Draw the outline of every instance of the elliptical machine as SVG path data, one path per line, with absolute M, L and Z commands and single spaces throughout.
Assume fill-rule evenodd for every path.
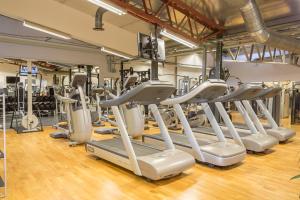
M 66 111 L 68 120 L 68 131 L 59 132 L 51 133 L 49 136 L 56 139 L 61 138 L 66 138 L 70 139 L 69 145 L 72 146 L 85 143 L 90 140 L 92 132 L 92 127 L 90 110 L 88 109 L 86 101 L 86 97 L 83 91 L 83 88 L 86 82 L 87 77 L 85 73 L 75 73 L 71 84 L 72 90 L 69 96 L 70 97 L 66 97 L 56 94 L 56 96 L 59 100 L 65 104 Z

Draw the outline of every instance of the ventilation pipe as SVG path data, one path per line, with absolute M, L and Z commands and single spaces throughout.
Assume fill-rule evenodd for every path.
M 104 30 L 103 25 L 104 25 L 102 19 L 103 19 L 103 15 L 107 10 L 103 8 L 99 7 L 96 12 L 95 19 L 95 28 L 94 26 L 93 30 L 98 31 L 102 31 Z
M 256 42 L 266 44 L 279 49 L 285 50 L 299 54 L 300 54 L 300 41 L 287 36 L 284 36 L 274 32 L 270 31 L 267 30 L 263 21 L 261 14 L 255 1 L 256 0 L 248 0 L 247 4 L 240 9 L 243 18 L 247 29 L 250 34 L 255 40 Z

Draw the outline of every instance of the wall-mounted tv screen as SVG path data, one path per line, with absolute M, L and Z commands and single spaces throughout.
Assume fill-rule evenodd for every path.
M 165 60 L 165 41 L 161 39 L 154 39 L 156 38 L 142 33 L 138 33 L 138 51 L 139 57 L 146 59 L 155 60 L 157 55 L 157 61 L 161 61 L 161 62 Z
M 7 76 L 6 79 L 6 83 L 9 84 L 14 84 L 20 82 L 20 77 L 11 76 Z
M 25 76 L 28 75 L 28 67 L 24 65 L 21 65 L 20 68 L 19 72 L 21 76 Z M 31 73 L 33 75 L 37 75 L 38 73 L 38 67 L 36 66 L 32 66 Z

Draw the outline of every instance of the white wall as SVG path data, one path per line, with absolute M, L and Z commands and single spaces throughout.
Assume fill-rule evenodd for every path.
M 3 64 L 0 63 L 0 86 L 1 88 L 6 87 L 6 76 L 16 76 L 16 74 L 19 70 L 20 69 L 16 66 L 15 65 Z
M 235 76 L 240 78 L 242 82 L 250 82 L 273 81 L 299 81 L 300 79 L 300 67 L 295 66 L 293 65 L 285 64 L 263 63 L 265 64 L 259 63 L 253 63 L 233 62 L 223 62 L 223 66 L 228 68 L 230 71 L 231 75 Z
M 163 66 L 161 65 L 160 64 L 158 69 L 159 79 L 162 81 L 168 81 L 174 84 L 175 84 L 175 67 L 176 66 L 167 64 Z M 182 76 L 188 76 L 191 78 L 198 78 L 201 73 L 201 68 L 180 67 L 179 67 L 178 66 L 177 75 Z M 134 70 L 138 71 L 142 71 L 150 69 L 150 64 L 139 64 L 133 66 Z M 182 79 L 182 77 L 177 77 L 177 81 L 180 79 Z
M 263 82 L 274 81 L 300 81 L 300 67 L 292 65 L 286 64 L 264 63 L 257 63 L 235 62 L 231 62 L 223 61 L 223 67 L 227 67 L 230 71 L 230 74 L 240 78 L 242 82 L 258 82 L 265 81 Z M 198 78 L 201 73 L 202 65 L 202 55 L 196 54 L 190 55 L 177 57 L 178 67 L 178 75 L 190 76 L 190 78 Z M 164 68 L 161 65 L 159 68 L 159 75 L 170 74 L 175 74 L 175 69 L 174 65 L 167 64 Z M 215 65 L 214 59 L 212 55 L 208 53 L 207 62 L 207 74 L 209 71 L 209 69 Z M 133 65 L 134 69 L 139 70 L 145 70 L 150 68 L 150 64 L 136 64 L 138 65 Z M 174 76 L 160 76 L 160 80 L 166 80 L 174 83 Z M 168 59 L 169 62 L 175 62 L 175 58 L 173 57 Z M 194 65 L 190 67 L 182 67 L 185 65 Z
M 31 43 L 27 41 L 23 41 L 23 43 L 19 43 L 19 41 L 15 41 L 3 42 L 0 41 L 0 57 L 4 58 L 29 59 L 45 61 L 62 63 L 80 65 L 80 64 L 106 66 L 107 67 L 106 57 L 100 54 L 100 51 L 94 50 L 89 50 L 85 48 L 75 48 L 69 47 L 51 46 L 46 44 L 40 43 Z
M 1 88 L 6 87 L 6 77 L 9 76 L 16 76 L 16 75 L 19 71 L 19 66 L 5 63 L 0 63 L 0 86 Z M 44 83 L 41 84 L 43 84 L 47 83 L 47 85 L 52 85 L 53 83 L 53 73 L 49 72 L 44 73 L 46 72 L 39 70 L 43 77 Z M 20 77 L 21 81 L 22 81 L 26 78 L 24 77 Z M 39 84 L 39 81 L 35 82 L 38 84 Z M 38 75 L 38 79 L 40 78 Z
M 244 82 L 279 81 L 285 81 L 289 80 L 296 81 L 300 81 L 300 68 L 292 65 L 275 64 L 271 63 L 263 64 L 251 63 L 223 62 L 223 66 L 229 68 L 231 75 L 238 77 Z M 187 64 L 196 65 L 193 67 L 182 67 L 182 65 L 178 65 L 178 69 L 177 74 L 183 76 L 188 76 L 191 78 L 197 78 L 201 75 L 202 60 L 202 56 L 197 54 L 193 55 L 187 56 L 182 56 L 177 58 L 178 63 L 183 64 Z M 174 76 L 175 72 L 175 65 L 169 64 L 165 64 L 165 66 L 159 65 L 159 75 L 160 80 L 168 81 L 175 84 L 175 80 Z M 15 76 L 19 69 L 19 67 L 15 65 L 6 64 L 0 63 L 0 84 L 5 86 L 5 76 Z M 101 67 L 100 74 L 101 78 L 115 78 L 119 77 L 119 65 L 116 65 L 116 73 L 109 73 L 107 70 L 107 66 L 105 62 L 105 67 Z M 150 63 L 125 64 L 125 68 L 134 67 L 135 70 L 148 70 L 150 67 Z M 47 80 L 48 85 L 52 85 L 53 77 L 54 72 L 49 72 L 43 73 L 41 69 L 40 70 L 43 76 L 43 79 Z M 213 67 L 213 60 L 212 56 L 208 55 L 208 62 L 207 67 Z M 169 62 L 174 62 L 174 58 L 170 58 L 172 59 L 168 59 Z M 177 81 L 182 78 L 178 76 Z M 96 79 L 93 79 L 93 82 L 96 82 Z M 210 70 L 208 68 L 207 72 Z
M 177 59 L 177 75 L 182 76 L 188 76 L 191 78 L 197 78 L 201 75 L 202 65 L 202 55 L 198 54 L 194 54 L 183 56 L 178 56 Z M 174 84 L 175 84 L 175 77 L 174 79 L 175 71 L 175 64 L 165 64 L 164 67 L 161 65 L 159 65 L 159 79 L 164 81 L 168 81 Z M 126 66 L 128 69 L 131 65 L 135 70 L 148 70 L 150 67 L 150 62 L 148 63 L 140 64 L 135 64 Z M 210 68 L 213 66 L 213 56 L 209 54 L 207 56 L 207 67 Z M 175 57 L 167 58 L 167 62 L 171 63 L 175 63 Z M 177 77 L 177 81 L 183 78 L 181 77 Z M 209 70 L 210 69 L 207 69 L 207 74 Z M 167 75 L 167 74 L 171 74 L 172 75 Z
M 2 87 L 6 87 L 6 76 L 16 76 L 16 75 L 19 71 L 19 67 L 20 66 L 6 63 L 1 63 L 0 61 L 0 86 Z M 44 81 L 45 84 L 46 82 L 48 86 L 52 86 L 53 84 L 53 76 L 55 73 L 58 77 L 65 76 L 66 76 L 65 80 L 65 84 L 69 84 L 68 76 L 68 72 L 63 72 L 47 71 L 40 68 L 39 67 L 39 71 L 42 75 L 42 77 Z M 106 67 L 101 67 L 100 70 L 100 79 L 105 79 L 103 78 L 111 77 L 115 78 L 119 77 L 119 66 L 116 66 L 116 73 L 110 73 L 108 72 Z M 92 81 L 94 85 L 97 85 L 98 81 L 96 77 L 92 77 Z M 21 81 L 25 80 L 27 78 L 25 77 L 21 77 Z M 38 76 L 38 79 L 36 83 L 39 84 L 39 80 L 40 76 Z
M 165 65 L 164 67 L 161 65 L 160 64 L 158 70 L 159 78 L 160 80 L 165 81 L 169 81 L 173 83 L 174 85 L 174 77 L 175 69 L 174 67 L 169 65 Z M 145 63 L 146 64 L 139 64 L 129 65 L 125 65 L 125 67 L 123 68 L 127 69 L 132 66 L 135 71 L 145 71 L 151 68 L 150 66 L 150 62 L 149 64 Z M 167 75 L 167 74 L 171 74 L 172 75 Z

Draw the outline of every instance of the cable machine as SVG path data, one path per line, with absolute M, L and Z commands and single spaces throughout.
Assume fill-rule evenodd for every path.
M 291 105 L 291 124 L 295 124 L 300 123 L 300 82 L 294 82 L 292 88 L 292 92 Z
M 17 132 L 18 133 L 23 133 L 32 132 L 43 131 L 43 128 L 39 112 L 37 112 L 38 116 L 38 118 L 35 112 L 34 114 L 33 112 L 32 93 L 33 95 L 32 84 L 33 76 L 37 76 L 38 72 L 36 71 L 38 70 L 36 66 L 32 66 L 32 63 L 29 59 L 27 62 L 27 66 L 20 66 L 20 70 L 18 75 L 23 76 L 27 76 L 27 113 L 25 110 L 25 90 L 24 85 L 22 88 L 22 84 L 18 83 L 16 87 L 17 97 L 18 104 L 17 109 L 14 110 L 11 122 L 11 128 L 14 128 Z

